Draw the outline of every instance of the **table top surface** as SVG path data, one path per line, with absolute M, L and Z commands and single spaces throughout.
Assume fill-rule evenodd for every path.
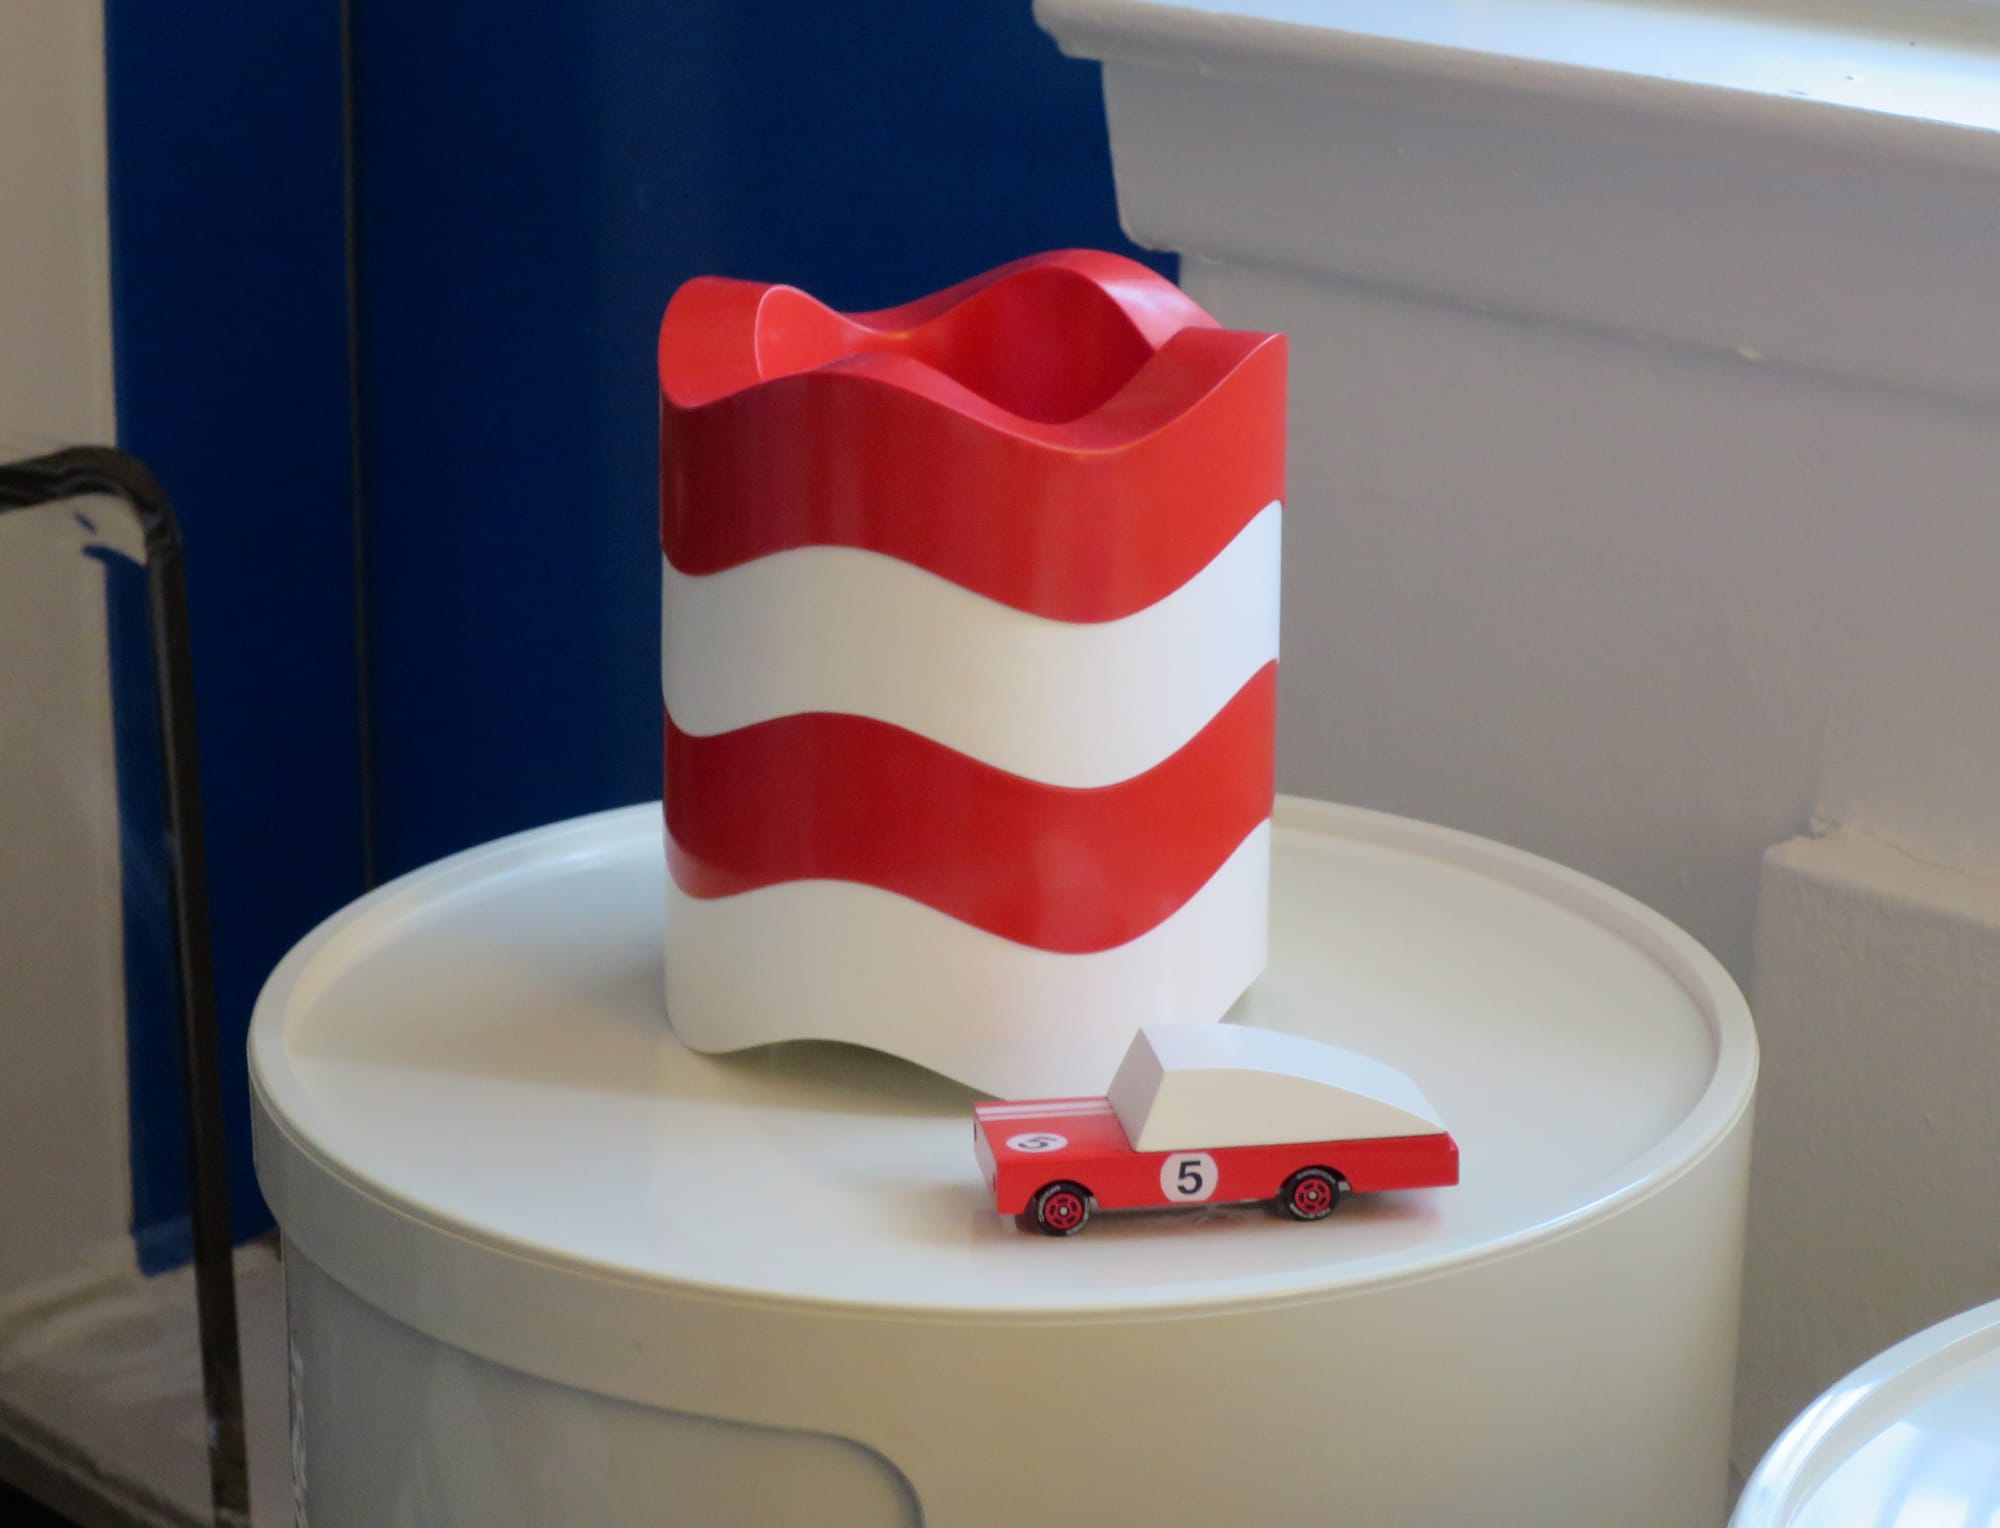
M 383 888 L 322 925 L 273 974 L 252 1024 L 252 1078 L 280 1149 L 304 1152 L 352 1191 L 402 1210 L 413 1235 L 455 1235 L 591 1272 L 776 1299 L 963 1312 L 1096 1311 L 1274 1297 L 1409 1276 L 1500 1253 L 1606 1213 L 1686 1166 L 1724 1137 L 1749 1103 L 1756 1047 L 1741 997 L 1713 959 L 1659 917 L 1586 878 L 1478 839 L 1354 809 L 1280 800 L 1274 851 L 1271 965 L 1231 1018 L 1316 1036 L 1383 1058 L 1418 1081 L 1461 1143 L 1459 1188 L 1354 1198 L 1324 1223 L 1294 1224 L 1255 1206 L 1104 1216 L 1066 1242 L 1026 1233 L 994 1212 L 972 1152 L 972 1091 L 883 1054 L 804 1042 L 722 1057 L 691 1054 L 671 1034 L 661 983 L 664 869 L 658 804 L 578 819 L 467 852 Z

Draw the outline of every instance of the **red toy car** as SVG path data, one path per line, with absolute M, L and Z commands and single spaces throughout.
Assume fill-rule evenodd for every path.
M 1095 1210 L 1268 1200 L 1299 1221 L 1325 1219 L 1343 1194 L 1453 1185 L 1459 1181 L 1458 1147 L 1414 1082 L 1387 1065 L 1339 1048 L 1279 1032 L 1229 1024 L 1150 1027 L 1139 1031 L 1106 1096 L 975 1105 L 975 1151 L 1000 1213 L 1029 1217 L 1049 1236 L 1075 1235 Z

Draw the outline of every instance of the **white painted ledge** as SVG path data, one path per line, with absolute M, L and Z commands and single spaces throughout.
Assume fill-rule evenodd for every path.
M 1812 1397 L 1864 1359 L 1934 1322 L 1992 1298 L 1996 1287 L 1996 1164 L 2000 1147 L 2000 881 L 1928 863 L 1865 833 L 1843 830 L 1777 845 L 1765 858 L 1757 924 L 1754 1005 L 1765 1062 L 1760 1078 L 1743 1319 L 1736 1458 L 1753 1460 Z
M 2000 402 L 2000 13 L 1972 5 L 1874 5 L 1865 19 L 1833 2 L 1696 9 L 1605 0 L 1208 0 L 1037 0 L 1037 17 L 1070 53 L 1102 60 L 1122 214 L 1137 240 L 1203 257 L 1288 268 L 1543 320 L 1551 319 L 1916 391 Z
M 1763 119 L 1798 133 L 1837 134 L 1843 119 L 1811 108 L 1831 106 L 1884 114 L 1914 125 L 2000 129 L 2000 101 L 1991 88 L 2000 21 L 1976 0 L 1957 5 L 1912 3 L 1844 5 L 1834 0 L 1753 0 L 1709 6 L 1620 0 L 1037 0 L 1037 17 L 1073 53 L 1169 66 L 1198 52 L 1253 78 L 1318 86 L 1332 73 L 1448 77 L 1466 84 L 1641 104 L 1662 111 L 1728 112 L 1745 121 Z M 1933 152 L 1949 152 L 1949 137 L 1929 134 Z M 1728 101 L 1704 101 L 1710 91 L 1732 92 Z

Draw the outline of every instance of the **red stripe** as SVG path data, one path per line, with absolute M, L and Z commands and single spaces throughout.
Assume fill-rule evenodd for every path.
M 670 869 L 681 890 L 700 898 L 723 897 L 790 880 L 829 879 L 877 885 L 1008 939 L 1047 950 L 1080 954 L 1115 947 L 1151 929 L 1185 904 L 1272 809 L 1276 662 L 1260 670 L 1192 740 L 1153 769 L 1116 785 L 1087 789 L 1048 786 L 993 768 L 908 731 L 867 718 L 827 713 L 794 714 L 710 737 L 690 736 L 666 721 L 666 810 Z
M 1013 607 L 1068 621 L 1105 621 L 1145 608 L 1188 581 L 1283 489 L 1286 348 L 1282 336 L 1221 329 L 1161 277 L 1111 257 L 1067 255 L 1020 263 L 902 310 L 843 316 L 790 289 L 703 279 L 681 289 L 662 326 L 662 546 L 675 568 L 698 576 L 804 545 L 846 545 L 900 558 Z

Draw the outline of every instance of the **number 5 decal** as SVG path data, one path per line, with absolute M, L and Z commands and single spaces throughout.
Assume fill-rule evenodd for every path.
M 1205 1201 L 1213 1195 L 1217 1186 L 1218 1173 L 1213 1157 L 1205 1153 L 1172 1154 L 1163 1162 L 1160 1181 L 1163 1193 L 1169 1201 L 1184 1202 Z

